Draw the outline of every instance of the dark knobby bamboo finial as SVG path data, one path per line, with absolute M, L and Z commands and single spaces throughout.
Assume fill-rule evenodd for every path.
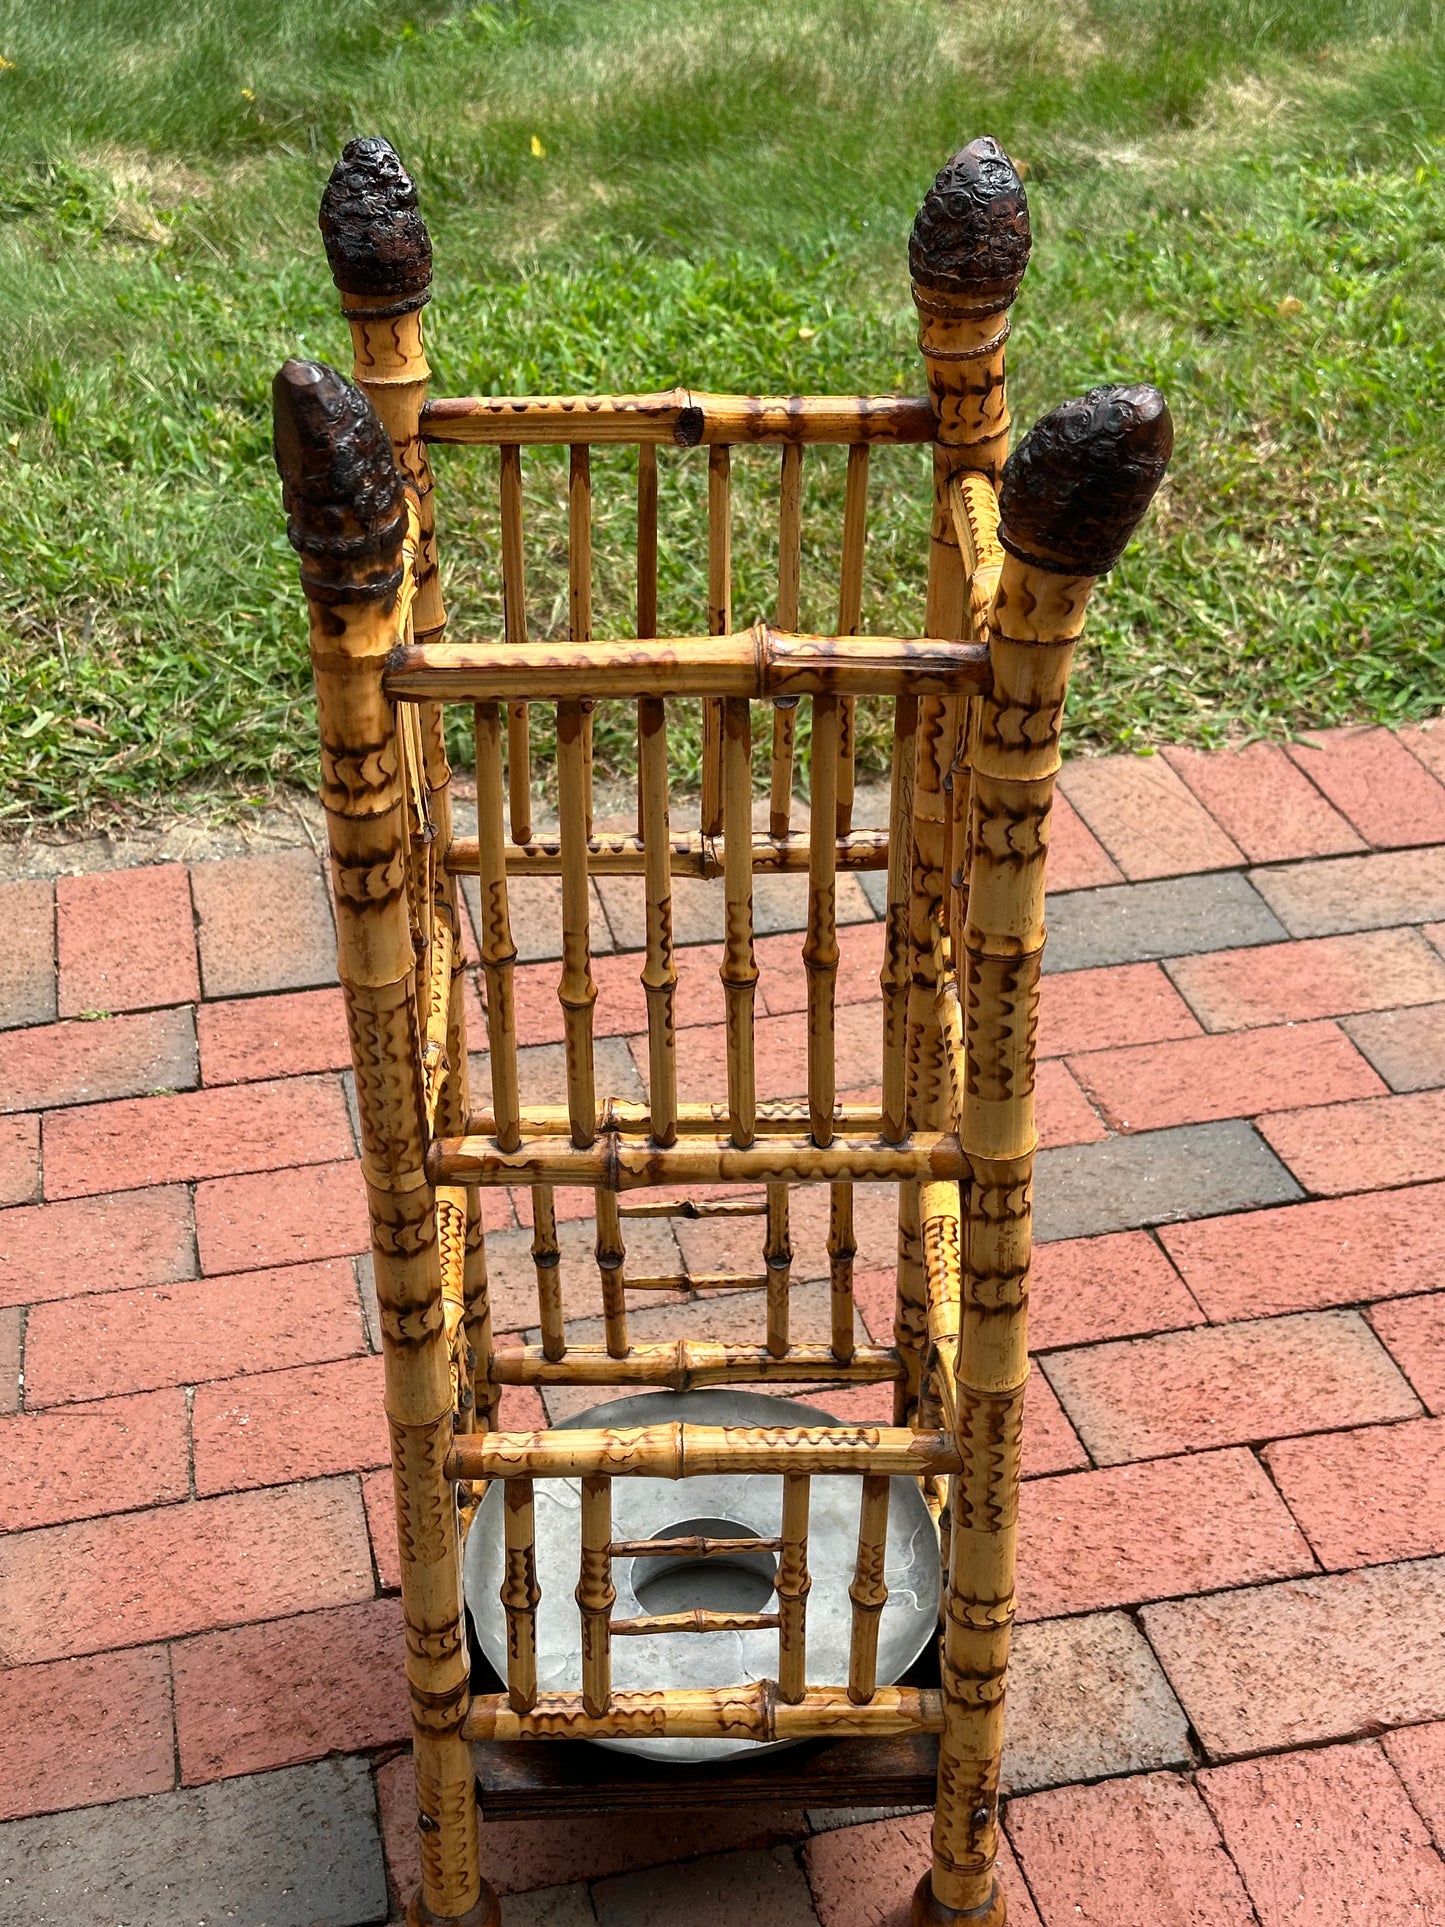
M 1037 422 L 1005 465 L 1000 493 L 1000 542 L 1014 556 L 1054 573 L 1094 577 L 1103 574 L 1117 562 L 1162 481 L 1173 447 L 1173 425 L 1164 396 L 1150 384 L 1102 386 L 1061 404 Z
M 395 594 L 401 580 L 401 550 L 406 518 L 404 490 L 389 436 L 361 390 L 333 369 L 316 362 L 290 359 L 282 366 L 273 383 L 274 455 L 281 478 L 290 540 L 301 556 L 302 584 L 314 601 L 382 600 Z
M 981 136 L 956 153 L 939 172 L 915 219 L 908 245 L 911 279 L 921 287 L 967 296 L 989 312 L 996 312 L 1013 301 L 1030 256 L 1031 238 L 1027 200 L 1020 177 L 1001 145 L 993 137 Z
M 432 250 L 428 231 L 419 211 L 417 189 L 389 141 L 370 136 L 350 140 L 333 170 L 320 203 L 319 224 L 334 281 L 343 293 L 388 301 L 387 313 L 400 314 L 423 305 L 430 297 Z

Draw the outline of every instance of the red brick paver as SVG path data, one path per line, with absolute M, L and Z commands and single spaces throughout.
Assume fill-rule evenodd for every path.
M 53 885 L 46 879 L 11 881 L 0 886 L 0 925 L 7 937 L 0 951 L 0 1026 L 47 1023 L 57 1015 Z
M 1382 930 L 1175 959 L 1166 967 L 1206 1030 L 1218 1031 L 1297 1022 L 1403 1005 L 1431 1003 L 1445 998 L 1445 963 L 1415 931 Z
M 1019 1553 L 1020 1618 L 1041 1618 L 1255 1582 L 1313 1569 L 1313 1560 L 1301 1535 L 1255 1459 L 1247 1451 L 1235 1450 L 1030 1481 L 1021 1498 Z
M 1445 1275 L 1445 1183 L 1274 1208 L 1249 1214 L 1162 1227 L 1158 1235 L 1210 1320 L 1220 1321 L 1400 1296 L 1417 1290 L 1424 1280 Z
M 297 850 L 197 863 L 190 871 L 206 997 L 217 998 L 262 991 L 289 990 L 336 981 L 336 945 L 327 892 L 316 856 Z
M 1259 1120 L 1259 1129 L 1307 1190 L 1326 1195 L 1339 1195 L 1445 1178 L 1445 1090 L 1433 1090 L 1275 1114 Z
M 0 1532 L 16 1531 L 185 1499 L 190 1491 L 189 1443 L 185 1394 L 177 1389 L 74 1405 L 56 1412 L 21 1413 L 0 1421 Z
M 1445 1866 L 1431 1846 L 1428 1831 L 1384 1754 L 1375 1745 L 1355 1745 L 1240 1763 L 1201 1773 L 1198 1784 L 1254 1902 L 1261 1927 L 1315 1927 L 1326 1921 L 1371 1927 L 1418 1927 L 1445 1914 Z
M 196 1490 L 201 1495 L 324 1477 L 334 1473 L 376 1467 L 388 1461 L 390 1448 L 383 1399 L 384 1386 L 381 1357 L 367 1356 L 203 1385 L 196 1390 L 193 1414 Z
M 360 1253 L 370 1245 L 370 1230 L 360 1164 L 351 1158 L 340 1162 L 214 1179 L 197 1186 L 195 1207 L 198 1246 L 202 1269 L 211 1274 Z
M 1066 763 L 1060 787 L 1130 881 L 1236 866 L 1244 860 L 1241 852 L 1161 756 L 1119 755 Z
M 208 1085 L 258 1081 L 271 1078 L 349 1068 L 351 1062 L 340 987 L 203 1004 L 198 1011 L 197 1023 L 202 1079 Z
M 1357 1311 L 1325 1311 L 1194 1329 L 1052 1354 L 1046 1370 L 1066 1409 L 1096 1462 L 1107 1464 L 1418 1415 L 1419 1401 Z
M 1403 1424 L 1372 1426 L 1331 1436 L 1274 1443 L 1263 1454 L 1270 1473 L 1323 1565 L 1336 1570 L 1445 1552 L 1445 1418 L 1423 1418 Z
M 339 1078 L 306 1077 L 168 1097 L 140 1099 L 49 1114 L 43 1128 L 46 1197 L 59 1198 L 251 1171 L 272 1171 L 291 1165 L 329 1162 L 352 1154 L 352 1136 Z
M 1388 1734 L 1382 1741 L 1383 1749 L 1400 1777 L 1416 1808 L 1429 1827 L 1437 1847 L 1445 1847 L 1445 1722 L 1437 1722 Z
M 399 1600 L 376 1600 L 186 1639 L 172 1647 L 176 1723 L 183 1785 L 190 1785 L 410 1738 L 411 1724 L 405 1669 L 405 1637 Z
M 1030 1343 L 1038 1350 L 1128 1336 L 1202 1323 L 1202 1314 L 1192 1295 L 1148 1233 L 1140 1231 L 1076 1239 L 1035 1248 L 1029 1303 Z
M 196 1054 L 193 1021 L 189 1009 L 167 1009 L 112 1017 L 92 1022 L 74 1021 L 0 1034 L 0 1108 L 9 1111 L 38 1110 L 148 1093 L 189 1089 L 196 1083 Z
M 59 1014 L 65 1018 L 91 1011 L 119 1011 L 196 1001 L 199 994 L 193 915 L 188 875 L 183 865 L 160 866 L 60 878 L 56 884 Z
M 0 1304 L 22 1304 L 143 1285 L 162 1284 L 193 1276 L 195 1266 L 190 1197 L 182 1187 L 170 1186 L 129 1193 L 95 1196 L 18 1209 L 0 1214 Z
M 1040 986 L 1038 1051 L 1045 1058 L 1199 1036 L 1201 1027 L 1158 963 L 1144 963 L 1045 975 Z
M 1241 1880 L 1198 1793 L 1182 1776 L 1158 1774 L 1040 1793 L 1010 1803 L 1007 1828 L 1037 1901 L 1046 1927 L 1255 1927 L 1255 1918 Z
M 1382 848 L 1445 843 L 1445 790 L 1388 730 L 1377 728 L 1325 731 L 1287 747 L 1293 761 L 1371 844 Z
M 1256 743 L 1234 751 L 1208 753 L 1186 749 L 1167 749 L 1164 757 L 1252 863 L 1263 863 L 1357 851 L 1363 847 L 1361 838 L 1277 744 Z
M 0 1670 L 0 1820 L 163 1792 L 173 1784 L 174 1752 L 169 1673 L 165 1648 L 149 1645 L 122 1652 Z
M 1113 1128 L 1130 1131 L 1151 1130 L 1224 1118 L 1250 1116 L 1285 1105 L 1304 1106 L 1383 1094 L 1386 1086 L 1345 1034 L 1334 1024 L 1313 1022 L 1069 1057 L 1069 1069 Z
M 333 1479 L 273 1490 L 249 1492 L 13 1535 L 0 1542 L 0 1648 L 15 1665 L 99 1651 L 348 1602 L 372 1595 L 372 1569 L 360 1497 L 355 1479 Z
M 336 1261 L 89 1296 L 39 1306 L 31 1313 L 27 1335 L 27 1398 L 31 1406 L 260 1372 L 360 1353 L 365 1347 L 360 1304 L 350 1262 Z
M 1123 881 L 1123 873 L 1086 825 L 1063 793 L 1058 791 L 1051 811 L 1048 877 L 1050 890 L 1065 892 Z
M 1378 1306 L 1370 1312 L 1371 1323 L 1429 1410 L 1436 1414 L 1445 1414 L 1445 1293 L 1438 1292 L 1425 1296 L 1400 1299 L 1398 1303 Z
M 31 1115 L 0 1118 L 0 1206 L 28 1203 L 37 1196 L 39 1189 L 39 1117 Z

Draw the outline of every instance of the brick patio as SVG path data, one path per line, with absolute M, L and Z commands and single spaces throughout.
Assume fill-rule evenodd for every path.
M 1076 761 L 1062 780 L 1043 1009 L 1038 1254 L 1002 1874 L 1015 1927 L 1418 1927 L 1445 1919 L 1445 1121 L 1445 726 L 1336 732 L 1297 746 Z M 0 1465 L 0 1918 L 68 1927 L 183 1927 L 214 1920 L 289 1927 L 387 1921 L 416 1880 L 399 1605 L 376 1337 L 327 891 L 311 847 L 113 869 L 97 846 L 48 853 L 85 871 L 0 885 Z M 925 1816 L 767 1813 L 485 1826 L 482 1854 L 510 1927 L 855 1926 L 894 1921 L 927 1856 Z M 596 892 L 598 1090 L 642 1095 L 638 906 L 625 883 L 604 879 Z M 803 1093 L 801 879 L 760 890 L 760 1057 L 772 1095 Z M 845 888 L 839 1086 L 877 1083 L 878 879 Z M 679 886 L 684 1070 L 704 1095 L 720 1080 L 722 1010 L 711 900 Z M 561 1031 L 547 916 L 516 917 L 534 944 L 517 979 L 527 1097 L 561 1097 Z M 536 1303 L 522 1199 L 494 1198 L 488 1243 L 499 1329 L 525 1325 Z M 630 1223 L 644 1268 L 733 1261 L 718 1224 Z M 862 1188 L 859 1307 L 875 1338 L 888 1336 L 889 1214 Z M 795 1331 L 827 1318 L 822 1218 L 800 1193 Z M 561 1194 L 572 1313 L 596 1311 L 586 1196 Z M 716 1329 L 718 1299 L 639 1310 L 635 1325 Z M 840 1415 L 874 1415 L 875 1389 L 829 1399 Z M 536 1422 L 536 1394 L 509 1393 L 504 1422 Z

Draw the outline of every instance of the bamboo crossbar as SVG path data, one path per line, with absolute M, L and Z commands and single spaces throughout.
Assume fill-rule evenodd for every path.
M 689 1339 L 632 1344 L 624 1356 L 586 1344 L 551 1351 L 544 1345 L 498 1345 L 493 1354 L 493 1373 L 496 1383 L 541 1386 L 557 1384 L 662 1385 L 678 1392 L 714 1384 L 807 1380 L 843 1384 L 881 1383 L 896 1380 L 899 1370 L 897 1356 L 890 1347 L 856 1346 L 849 1357 L 840 1361 L 832 1349 L 816 1345 L 765 1347 L 722 1341 Z
M 391 699 L 478 702 L 555 699 L 565 689 L 569 700 L 637 700 L 651 696 L 771 700 L 804 695 L 971 695 L 989 687 L 989 652 L 984 644 L 929 638 L 794 634 L 759 623 L 743 632 L 690 637 L 599 639 L 580 645 L 563 641 L 400 643 L 388 658 L 383 686 Z
M 422 442 L 476 445 L 608 443 L 694 446 L 762 443 L 887 444 L 925 443 L 933 440 L 937 424 L 928 398 L 884 396 L 734 396 L 676 389 L 651 394 L 614 396 L 435 398 L 421 411 Z
M 666 1614 L 647 1615 L 611 1620 L 610 1631 L 613 1636 L 643 1636 L 674 1633 L 699 1634 L 718 1632 L 741 1632 L 779 1628 L 781 1622 L 779 1613 L 753 1613 L 718 1611 L 697 1608 Z
M 751 865 L 754 874 L 806 874 L 810 861 L 809 833 L 788 831 L 779 836 L 759 831 L 751 833 Z M 693 832 L 672 834 L 665 845 L 668 874 L 715 879 L 723 875 L 722 839 Z M 589 871 L 602 875 L 646 875 L 646 845 L 643 836 L 615 832 L 594 834 L 587 842 Z M 888 865 L 888 835 L 882 831 L 861 829 L 836 838 L 834 863 L 839 872 L 882 871 Z M 534 836 L 505 850 L 507 875 L 559 875 L 561 870 L 561 838 L 555 835 Z M 479 874 L 479 839 L 456 837 L 445 850 L 445 869 L 453 875 Z
M 572 1185 L 612 1192 L 680 1183 L 834 1183 L 839 1181 L 905 1183 L 933 1178 L 959 1180 L 967 1174 L 967 1162 L 955 1135 L 935 1132 L 915 1134 L 894 1145 L 879 1138 L 836 1137 L 824 1148 L 807 1136 L 768 1136 L 742 1148 L 725 1135 L 706 1141 L 694 1137 L 670 1146 L 625 1141 L 612 1132 L 585 1146 L 544 1137 L 524 1138 L 514 1151 L 503 1150 L 498 1139 L 469 1136 L 436 1140 L 426 1155 L 427 1174 L 432 1184 L 497 1185 Z
M 615 1559 L 629 1557 L 675 1556 L 688 1558 L 735 1557 L 739 1555 L 777 1552 L 783 1543 L 780 1538 L 747 1538 L 719 1539 L 696 1535 L 656 1540 L 613 1541 L 610 1555 Z
M 466 1434 L 455 1438 L 444 1469 L 451 1480 L 560 1478 L 579 1479 L 630 1477 L 676 1480 L 694 1476 L 747 1474 L 818 1475 L 849 1474 L 912 1477 L 954 1474 L 962 1468 L 957 1446 L 947 1433 L 875 1426 L 795 1428 L 708 1427 L 675 1422 L 654 1427 Z
M 780 1701 L 775 1682 L 763 1680 L 730 1688 L 615 1693 L 606 1714 L 596 1718 L 585 1713 L 580 1693 L 541 1694 L 527 1713 L 516 1712 L 502 1695 L 479 1696 L 472 1701 L 463 1730 L 467 1740 L 650 1738 L 740 1738 L 763 1741 L 856 1737 L 877 1738 L 912 1732 L 935 1733 L 942 1730 L 942 1696 L 936 1688 L 881 1687 L 866 1706 L 850 1702 L 845 1688 L 811 1687 L 795 1705 Z
M 684 1198 L 637 1203 L 622 1207 L 622 1216 L 682 1216 L 695 1220 L 714 1216 L 760 1216 L 766 1208 L 749 1200 Z M 641 1139 L 658 1136 L 648 1105 L 609 1097 L 598 1104 L 596 1130 L 599 1135 L 615 1132 Z M 791 1136 L 800 1134 L 810 1119 L 807 1100 L 773 1100 L 758 1105 L 756 1129 L 759 1136 Z M 681 1138 L 722 1136 L 728 1121 L 727 1105 L 693 1102 L 678 1106 L 672 1127 Z M 568 1136 L 571 1129 L 570 1112 L 562 1105 L 525 1106 L 519 1113 L 523 1132 L 528 1137 Z M 836 1137 L 869 1138 L 878 1132 L 881 1113 L 877 1106 L 838 1104 L 833 1114 Z M 493 1111 L 470 1112 L 466 1121 L 467 1136 L 492 1138 L 498 1135 Z

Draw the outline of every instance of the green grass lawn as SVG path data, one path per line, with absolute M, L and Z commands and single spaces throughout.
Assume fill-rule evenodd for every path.
M 1445 34 L 1433 5 L 1375 0 L 841 0 L 398 0 L 0 0 L 0 816 L 69 818 L 182 800 L 227 809 L 314 771 L 302 610 L 269 455 L 267 387 L 278 360 L 295 351 L 350 364 L 314 221 L 318 196 L 338 147 L 355 132 L 387 133 L 417 175 L 438 258 L 429 337 L 439 393 L 661 387 L 916 391 L 922 386 L 906 272 L 907 226 L 936 168 L 961 140 L 991 131 L 1026 165 L 1036 244 L 1010 348 L 1018 424 L 1096 380 L 1150 378 L 1167 391 L 1176 419 L 1176 465 L 1155 515 L 1100 597 L 1072 702 L 1075 746 L 1210 741 L 1359 719 L 1417 716 L 1445 705 L 1445 517 L 1440 486 L 1445 356 Z M 866 622 L 904 634 L 921 627 L 927 454 L 907 449 L 877 456 Z M 494 456 L 444 450 L 440 517 L 448 595 L 459 629 L 498 628 Z M 702 626 L 704 459 L 664 454 L 664 627 Z M 560 466 L 529 461 L 531 617 L 539 634 L 565 623 L 565 518 Z M 597 456 L 598 627 L 627 634 L 631 520 L 629 457 Z M 771 603 L 774 456 L 741 460 L 735 611 L 744 622 Z M 803 621 L 831 625 L 843 470 L 825 454 L 809 466 Z M 601 759 L 623 768 L 630 746 L 620 717 L 598 730 Z

